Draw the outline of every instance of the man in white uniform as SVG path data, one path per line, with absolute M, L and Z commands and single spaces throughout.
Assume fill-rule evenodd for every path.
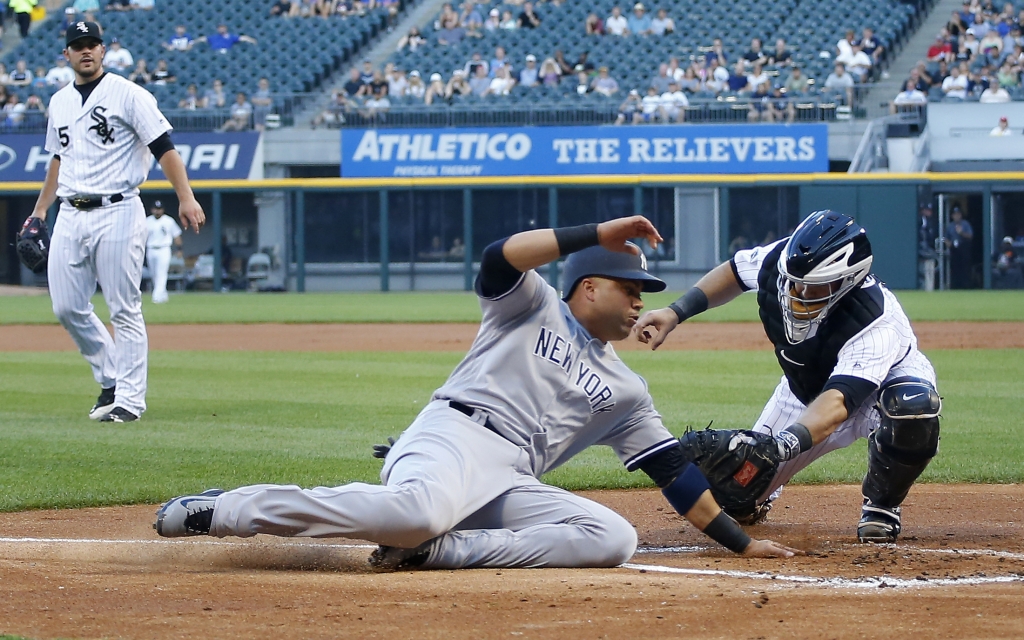
M 792 556 L 794 551 L 768 541 L 752 541 L 712 498 L 705 478 L 694 464 L 683 464 L 680 443 L 664 427 L 643 381 L 620 360 L 609 342 L 626 338 L 642 307 L 641 291 L 661 291 L 666 285 L 646 271 L 646 261 L 629 238 L 642 237 L 655 248 L 662 238 L 647 219 L 637 216 L 579 227 L 531 230 L 491 244 L 484 250 L 476 288 L 484 312 L 480 330 L 466 357 L 393 447 L 386 451 L 380 486 L 354 482 L 340 487 L 305 489 L 292 485 L 257 485 L 176 498 L 160 508 L 154 527 L 161 536 L 211 535 L 249 537 L 256 534 L 367 539 L 382 545 L 370 560 L 380 568 L 559 567 L 609 567 L 627 561 L 636 550 L 636 534 L 629 522 L 606 507 L 538 480 L 591 445 L 609 445 L 629 471 L 641 469 L 654 479 L 671 505 L 703 532 L 732 550 L 748 556 Z M 534 269 L 566 255 L 562 299 Z
M 146 258 L 150 271 L 153 285 L 152 298 L 153 303 L 164 303 L 168 301 L 166 286 L 173 245 L 177 253 L 181 254 L 182 240 L 182 232 L 177 223 L 169 216 L 164 216 L 164 208 L 161 201 L 156 200 L 151 210 L 152 215 L 146 218 L 147 235 L 146 252 Z
M 917 339 L 896 297 L 869 272 L 873 258 L 865 230 L 847 216 L 828 210 L 811 213 L 791 236 L 769 245 L 737 252 L 733 258 L 705 275 L 689 292 L 667 308 L 646 313 L 635 326 L 636 336 L 656 349 L 679 323 L 711 307 L 721 306 L 748 290 L 757 292 L 759 314 L 784 374 L 753 429 L 774 436 L 782 463 L 753 514 L 741 514 L 751 525 L 764 519 L 783 485 L 815 459 L 864 437 L 869 439 L 868 468 L 862 488 L 864 498 L 857 536 L 863 542 L 895 542 L 901 530 L 901 503 L 938 449 L 940 403 L 933 366 L 917 348 Z
M 48 280 L 54 313 L 75 341 L 103 389 L 89 417 L 110 422 L 130 422 L 138 419 L 146 407 L 148 341 L 142 315 L 140 284 L 146 237 L 145 212 L 137 193 L 155 156 L 172 184 L 180 202 L 179 213 L 183 225 L 199 230 L 206 218 L 189 185 L 186 170 L 170 139 L 171 126 L 160 112 L 152 94 L 117 75 L 104 73 L 101 62 L 105 52 L 100 27 L 93 22 L 77 22 L 67 28 L 65 53 L 76 76 L 75 81 L 57 92 L 51 99 L 45 149 L 54 154 L 32 216 L 45 220 L 49 208 L 59 197 L 61 204 L 49 251 Z M 114 329 L 113 339 L 94 311 L 90 300 L 100 284 Z

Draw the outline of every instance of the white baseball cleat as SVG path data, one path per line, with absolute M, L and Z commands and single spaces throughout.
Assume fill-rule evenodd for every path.
M 213 514 L 217 496 L 225 492 L 219 489 L 211 489 L 196 495 L 180 496 L 165 503 L 156 513 L 157 519 L 153 527 L 161 537 L 180 537 L 200 535 L 208 535 L 211 527 Z
M 103 388 L 95 404 L 89 412 L 89 418 L 93 420 L 100 420 L 113 410 L 115 403 L 115 387 Z

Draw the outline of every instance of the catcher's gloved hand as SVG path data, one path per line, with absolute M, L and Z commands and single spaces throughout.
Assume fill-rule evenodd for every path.
M 396 442 L 393 437 L 387 437 L 388 444 L 377 444 L 373 445 L 373 457 L 380 459 L 384 459 Z
M 35 273 L 40 273 L 46 269 L 50 240 L 45 221 L 35 216 L 30 216 L 23 225 L 22 229 L 19 233 L 16 245 L 16 249 L 20 260 L 24 265 Z
M 771 435 L 745 430 L 715 430 L 710 428 L 698 431 L 688 430 L 680 440 L 684 459 L 697 465 L 709 482 L 713 497 L 727 514 L 738 520 L 746 520 L 757 512 L 757 501 L 768 489 L 777 471 L 780 460 L 778 443 Z

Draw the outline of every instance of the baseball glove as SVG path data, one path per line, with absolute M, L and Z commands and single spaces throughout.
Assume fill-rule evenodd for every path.
M 35 273 L 40 273 L 46 269 L 50 240 L 45 221 L 32 215 L 27 219 L 18 235 L 16 246 L 17 253 L 20 260 L 24 265 Z
M 713 496 L 725 512 L 741 523 L 757 521 L 759 512 L 757 501 L 768 489 L 778 469 L 780 458 L 777 443 L 771 435 L 745 430 L 714 430 L 709 427 L 698 431 L 688 429 L 680 439 L 684 459 L 697 465 L 709 482 Z

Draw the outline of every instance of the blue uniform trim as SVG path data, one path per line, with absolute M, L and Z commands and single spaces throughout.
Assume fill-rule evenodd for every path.
M 853 376 L 843 375 L 837 375 L 829 378 L 822 391 L 833 389 L 840 391 L 844 397 L 844 404 L 850 417 L 857 409 L 878 387 L 874 382 Z
M 481 257 L 481 266 L 475 284 L 475 289 L 478 296 L 490 300 L 496 300 L 511 292 L 522 281 L 524 274 L 509 263 L 503 252 L 503 247 L 508 238 L 504 238 L 488 245 L 484 250 Z
M 679 514 L 684 515 L 694 506 L 704 492 L 710 489 L 709 483 L 699 468 L 689 462 L 683 471 L 675 481 L 661 491 L 667 500 Z
M 626 469 L 631 472 L 641 467 L 644 462 L 649 458 L 654 455 L 665 450 L 679 445 L 679 440 L 675 438 L 671 438 L 658 443 L 647 448 L 628 459 L 625 463 Z

